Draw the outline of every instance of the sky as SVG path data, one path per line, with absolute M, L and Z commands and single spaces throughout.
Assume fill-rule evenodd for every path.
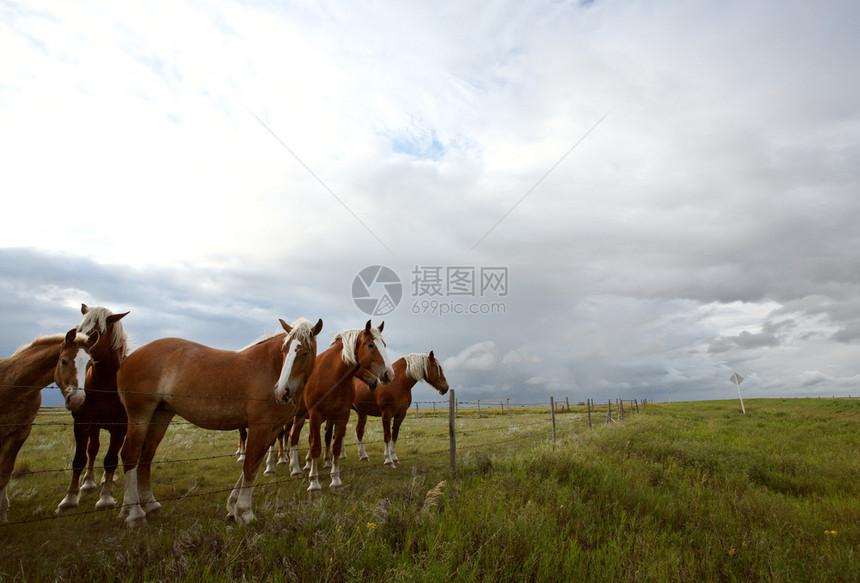
M 386 2 L 178 1 L 149 3 L 4 1 L 0 3 L 0 186 L 3 204 L 0 238 L 0 354 L 7 356 L 39 335 L 65 332 L 79 322 L 81 303 L 121 311 L 133 347 L 173 335 L 221 349 L 239 349 L 279 329 L 278 320 L 324 319 L 320 350 L 339 331 L 382 322 L 390 356 L 434 350 L 459 401 L 508 398 L 513 403 L 630 399 L 662 401 L 737 398 L 732 373 L 741 374 L 743 397 L 843 396 L 860 393 L 860 147 L 860 4 L 849 0 L 816 2 L 663 0 Z M 417 401 L 442 399 L 423 382 L 413 390 Z M 44 390 L 43 403 L 52 404 L 59 396 Z

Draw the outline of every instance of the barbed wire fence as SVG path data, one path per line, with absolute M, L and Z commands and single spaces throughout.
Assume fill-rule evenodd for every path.
M 611 399 L 604 405 L 597 405 L 591 398 L 573 405 L 566 396 L 563 404 L 551 396 L 549 402 L 511 403 L 509 398 L 499 398 L 457 401 L 455 390 L 450 390 L 447 400 L 431 401 L 414 401 L 408 413 L 417 417 L 448 417 L 447 431 L 440 429 L 438 433 L 423 434 L 421 439 L 449 440 L 448 447 L 426 452 L 410 454 L 410 461 L 420 461 L 428 459 L 441 460 L 448 454 L 448 473 L 457 477 L 457 456 L 485 449 L 523 443 L 523 438 L 548 439 L 554 444 L 558 438 L 557 417 L 573 413 L 584 417 L 589 429 L 593 429 L 605 412 L 604 425 L 621 422 L 626 415 L 645 411 L 648 401 L 616 399 L 614 409 Z M 464 446 L 463 441 L 465 437 L 471 438 L 484 432 L 498 431 L 498 427 L 461 427 L 474 419 L 486 419 L 496 416 L 510 418 L 515 412 L 547 414 L 550 418 L 515 424 L 517 435 L 504 439 L 488 440 Z M 63 519 L 121 509 L 121 504 L 118 508 L 95 510 L 80 510 L 1 523 L 0 528 L 17 525 Z M 155 459 L 151 465 L 187 464 L 193 462 L 235 458 L 235 453 L 169 459 Z M 160 502 L 173 502 L 232 492 L 233 486 L 199 492 L 189 491 L 175 496 L 159 498 Z M 254 488 L 269 488 L 296 484 L 308 478 L 304 475 L 279 478 L 255 483 Z M 340 466 L 341 475 L 391 471 L 379 465 Z M 24 425 L 35 427 L 73 427 L 74 420 L 66 421 L 36 421 L 25 424 L 0 424 L 0 428 Z M 15 472 L 10 476 L 15 479 L 38 474 L 72 472 L 72 468 L 64 467 Z M 445 465 L 443 460 L 435 469 L 418 469 L 413 465 L 413 473 L 438 472 Z M 191 423 L 180 418 L 169 421 L 169 425 L 197 427 Z M 357 446 L 358 442 L 344 440 L 343 449 Z M 366 445 L 384 444 L 382 439 L 362 442 Z M 222 396 L 221 398 L 239 399 L 234 396 Z M 457 445 L 458 434 L 462 443 Z

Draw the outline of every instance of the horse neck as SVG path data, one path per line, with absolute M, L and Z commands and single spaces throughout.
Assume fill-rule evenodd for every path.
M 92 361 L 92 368 L 94 376 L 110 375 L 114 377 L 120 366 L 123 359 L 122 349 L 111 349 L 102 359 Z
M 343 343 L 339 340 L 337 343 L 331 346 L 317 357 L 314 369 L 314 373 L 328 374 L 334 382 L 339 385 L 347 385 L 351 388 L 353 385 L 353 379 L 355 375 L 360 369 L 360 364 L 351 365 L 344 362 L 342 357 Z M 333 383 L 327 386 L 333 386 Z
M 282 348 L 286 335 L 285 333 L 281 333 L 260 341 L 240 351 L 244 355 L 253 360 L 260 362 L 261 364 L 265 362 L 270 363 L 275 370 L 275 374 L 279 375 L 284 359 Z
M 404 391 L 410 391 L 420 379 L 416 379 L 406 374 L 407 366 L 406 359 L 402 357 L 393 363 L 392 367 L 394 370 L 394 380 L 390 384 Z
M 3 360 L 3 365 L 1 370 L 5 369 L 2 376 L 6 376 L 5 385 L 15 385 L 17 389 L 32 389 L 38 391 L 53 382 L 55 370 L 63 343 L 61 338 L 56 342 L 42 343 L 34 345 L 14 356 Z

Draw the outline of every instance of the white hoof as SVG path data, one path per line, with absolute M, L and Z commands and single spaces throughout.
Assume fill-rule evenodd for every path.
M 139 506 L 136 505 L 129 508 L 128 515 L 125 520 L 126 525 L 130 528 L 142 526 L 147 524 L 146 515 Z
M 117 504 L 116 500 L 111 496 L 103 497 L 98 500 L 95 506 L 96 510 L 102 510 L 111 508 L 115 508 Z
M 58 514 L 62 512 L 76 508 L 79 506 L 79 501 L 78 496 L 73 495 L 69 494 L 61 501 L 57 508 L 55 512 Z

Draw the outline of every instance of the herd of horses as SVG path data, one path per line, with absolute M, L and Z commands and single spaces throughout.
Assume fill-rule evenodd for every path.
M 18 453 L 28 436 L 41 403 L 41 389 L 55 382 L 73 416 L 75 447 L 70 485 L 56 512 L 62 512 L 80 506 L 80 494 L 97 490 L 94 469 L 102 429 L 111 437 L 103 460 L 104 478 L 96 509 L 116 508 L 113 490 L 121 457 L 124 481 L 122 512 L 129 527 L 144 524 L 147 517 L 162 508 L 151 490 L 151 463 L 174 415 L 207 430 L 239 430 L 242 471 L 227 500 L 228 519 L 244 524 L 253 520 L 252 496 L 255 477 L 268 450 L 267 474 L 274 471 L 275 442 L 279 443 L 282 463 L 288 440 L 291 475 L 304 475 L 297 450 L 303 423 L 309 422 L 309 448 L 304 469 L 309 471 L 309 491 L 320 490 L 321 429 L 325 421 L 325 461 L 331 465 L 331 488 L 341 487 L 340 466 L 347 423 L 352 410 L 358 412 L 357 434 L 359 459 L 368 460 L 363 439 L 367 416 L 382 416 L 385 447 L 384 465 L 394 468 L 399 460 L 395 452 L 399 429 L 411 404 L 413 386 L 423 379 L 443 395 L 449 390 L 443 369 L 433 352 L 407 355 L 391 363 L 382 334 L 384 323 L 338 332 L 328 348 L 317 355 L 317 338 L 324 326 L 321 319 L 315 324 L 302 318 L 290 324 L 279 320 L 283 330 L 237 351 L 219 350 L 179 338 L 158 339 L 132 351 L 121 321 L 129 312 L 115 314 L 106 308 L 82 306 L 82 321 L 64 335 L 40 337 L 0 362 L 0 522 L 6 522 L 9 503 L 6 491 Z

